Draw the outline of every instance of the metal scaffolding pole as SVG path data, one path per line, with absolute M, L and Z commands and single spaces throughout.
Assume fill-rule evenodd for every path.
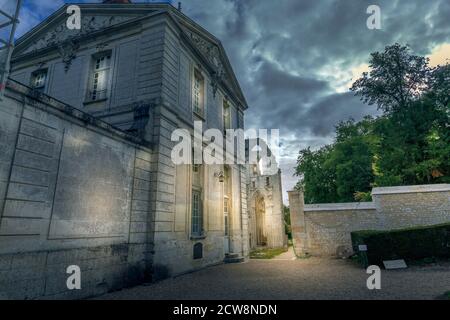
M 17 27 L 19 14 L 22 0 L 17 0 L 16 5 L 12 7 L 11 13 L 9 13 L 0 8 L 0 101 L 3 96 L 6 83 L 9 74 L 10 68 L 10 61 L 14 47 L 14 42 L 15 32 Z

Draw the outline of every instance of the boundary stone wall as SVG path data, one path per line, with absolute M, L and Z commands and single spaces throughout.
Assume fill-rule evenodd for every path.
M 289 198 L 293 240 L 296 254 L 300 256 L 308 255 L 345 257 L 353 254 L 350 232 L 361 230 L 390 230 L 418 226 L 432 225 L 450 222 L 450 184 L 438 184 L 434 185 L 409 186 L 376 188 L 372 190 L 373 202 L 321 204 L 305 205 L 302 191 L 289 191 Z

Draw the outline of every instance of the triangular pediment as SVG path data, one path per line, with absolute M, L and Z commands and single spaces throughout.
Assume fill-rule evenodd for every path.
M 77 4 L 81 10 L 81 28 L 70 30 L 67 26 L 67 21 L 70 16 L 67 12 L 68 4 L 62 7 L 33 29 L 18 40 L 13 54 L 13 58 L 27 57 L 39 52 L 45 53 L 46 49 L 55 48 L 61 49 L 78 45 L 78 40 L 98 35 L 105 31 L 111 32 L 148 16 L 164 13 L 168 13 L 179 26 L 191 44 L 213 69 L 213 83 L 215 90 L 220 83 L 225 83 L 238 99 L 242 107 L 247 108 L 247 103 L 226 54 L 225 50 L 219 40 L 189 18 L 168 4 L 145 4 Z
M 215 70 L 213 82 L 221 82 L 226 83 L 231 90 L 237 94 L 238 98 L 241 102 L 243 107 L 246 107 L 246 102 L 228 59 L 225 50 L 219 40 L 213 37 L 207 32 L 192 25 L 188 22 L 179 19 L 181 29 L 194 46 Z

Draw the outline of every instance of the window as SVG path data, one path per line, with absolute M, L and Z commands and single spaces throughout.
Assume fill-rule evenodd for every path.
M 228 236 L 229 234 L 229 201 L 228 197 L 224 197 L 224 230 L 225 236 Z
M 197 164 L 193 164 L 192 169 L 193 167 L 193 172 L 195 173 L 199 173 L 199 165 Z
M 38 90 L 44 90 L 45 88 L 47 76 L 47 70 L 38 70 L 32 74 L 31 87 Z
M 107 53 L 99 56 L 94 56 L 93 69 L 91 75 L 90 84 L 90 88 L 88 94 L 88 100 L 92 101 L 96 101 L 103 100 L 107 98 L 107 91 L 109 84 L 109 80 L 111 65 L 111 54 Z
M 195 236 L 201 236 L 203 233 L 203 222 L 202 207 L 201 192 L 196 190 L 193 190 L 192 195 L 192 214 L 191 218 L 192 226 L 192 235 Z
M 228 101 L 224 100 L 223 103 L 223 124 L 224 130 L 229 129 L 231 129 L 231 110 Z
M 268 177 L 266 177 L 266 186 L 269 187 L 270 185 L 270 178 Z
M 193 95 L 193 112 L 200 116 L 204 116 L 204 79 L 200 72 L 196 69 L 194 73 Z

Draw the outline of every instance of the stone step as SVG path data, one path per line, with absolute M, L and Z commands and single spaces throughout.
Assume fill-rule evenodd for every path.
M 224 263 L 240 263 L 245 261 L 244 257 L 241 257 L 239 254 L 235 253 L 228 253 L 230 254 L 226 254 L 224 259 Z

